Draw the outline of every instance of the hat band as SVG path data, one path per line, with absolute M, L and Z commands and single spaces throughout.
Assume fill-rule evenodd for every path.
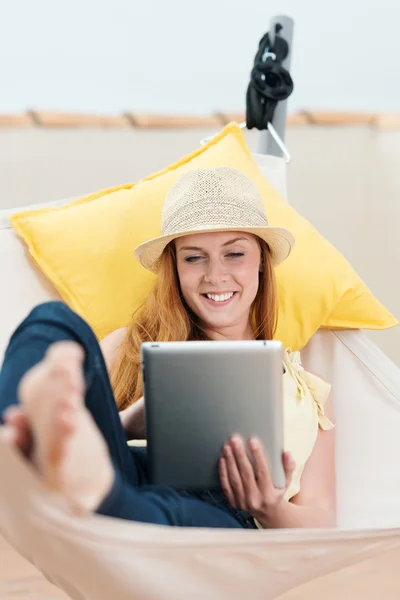
M 162 235 L 171 235 L 185 231 L 213 229 L 231 229 L 235 227 L 239 228 L 268 227 L 268 221 L 265 214 L 258 207 L 246 205 L 241 206 L 226 199 L 219 199 L 218 202 L 213 199 L 205 203 L 192 202 L 179 210 L 174 210 L 169 218 L 165 214 L 163 220 Z

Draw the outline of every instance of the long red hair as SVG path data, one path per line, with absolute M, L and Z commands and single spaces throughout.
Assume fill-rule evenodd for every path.
M 119 411 L 123 410 L 143 396 L 142 385 L 140 349 L 142 342 L 203 340 L 208 339 L 198 320 L 186 304 L 181 293 L 176 264 L 175 245 L 172 241 L 163 252 L 155 285 L 145 301 L 134 315 L 120 349 L 118 358 L 111 374 L 111 381 Z M 268 246 L 263 240 L 259 239 L 263 268 L 259 275 L 259 285 L 256 297 L 252 305 L 250 315 L 255 339 L 271 340 L 275 332 L 277 315 L 275 275 L 271 264 Z

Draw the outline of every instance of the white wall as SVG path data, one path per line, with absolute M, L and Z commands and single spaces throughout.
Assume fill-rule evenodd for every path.
M 373 4 L 364 0 L 268 0 L 135 0 L 2 0 L 0 28 L 0 111 L 20 111 L 28 107 L 78 111 L 118 112 L 125 109 L 163 112 L 207 113 L 216 109 L 241 110 L 244 106 L 244 96 L 253 59 L 260 38 L 268 28 L 270 18 L 277 14 L 288 14 L 296 20 L 293 72 L 296 87 L 289 109 L 308 108 L 370 110 L 379 111 L 398 110 L 400 106 L 400 38 L 398 31 L 400 4 L 397 0 L 382 0 Z

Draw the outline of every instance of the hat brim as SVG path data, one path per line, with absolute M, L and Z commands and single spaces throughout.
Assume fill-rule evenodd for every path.
M 272 264 L 275 268 L 286 259 L 291 252 L 295 242 L 293 235 L 287 230 L 283 228 L 270 226 L 263 227 L 231 227 L 199 229 L 163 236 L 156 237 L 143 243 L 136 247 L 135 252 L 135 256 L 144 268 L 154 273 L 158 273 L 161 255 L 168 244 L 175 239 L 189 235 L 204 233 L 214 233 L 228 231 L 235 231 L 249 233 L 257 236 L 265 241 L 268 245 L 270 250 Z

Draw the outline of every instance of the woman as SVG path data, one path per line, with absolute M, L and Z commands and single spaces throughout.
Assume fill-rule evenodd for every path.
M 144 437 L 145 433 L 140 364 L 140 343 L 150 340 L 235 339 L 272 339 L 275 327 L 276 305 L 273 268 L 289 255 L 294 240 L 285 229 L 269 227 L 260 195 L 255 185 L 243 173 L 227 167 L 187 171 L 171 189 L 163 206 L 162 235 L 139 246 L 136 255 L 144 267 L 158 274 L 155 287 L 128 328 L 114 332 L 103 341 L 100 348 L 87 324 L 60 302 L 37 306 L 11 337 L 0 378 L 0 409 L 8 426 L 5 431 L 39 469 L 45 482 L 65 495 L 77 509 L 137 521 L 180 526 L 241 528 L 268 527 L 329 527 L 335 524 L 334 441 L 332 426 L 325 412 L 329 386 L 302 369 L 297 354 L 285 353 L 284 367 L 285 446 L 294 454 L 285 453 L 283 459 L 286 475 L 286 490 L 275 489 L 269 476 L 268 465 L 259 439 L 243 440 L 236 435 L 225 443 L 219 465 L 222 493 L 206 491 L 198 493 L 181 492 L 165 487 L 148 485 L 146 449 L 127 447 L 125 437 Z M 253 467 L 245 452 L 247 442 L 253 458 Z M 118 416 L 115 401 L 122 412 Z M 112 389 L 107 373 L 111 373 Z

